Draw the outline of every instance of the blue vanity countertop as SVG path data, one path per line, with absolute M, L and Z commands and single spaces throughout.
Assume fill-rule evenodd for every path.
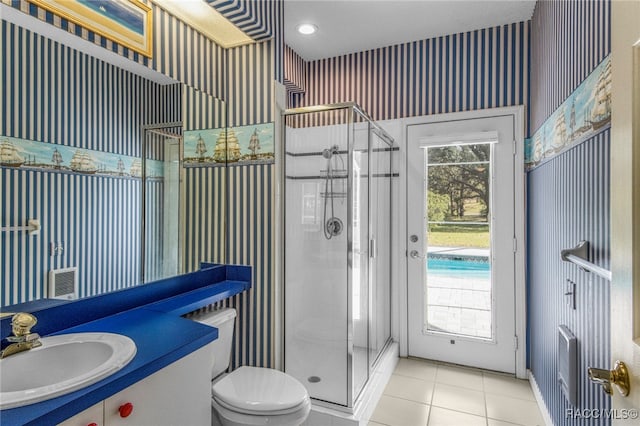
M 3 426 L 16 425 L 34 425 L 57 424 L 126 388 L 213 341 L 219 336 L 217 329 L 181 317 L 180 315 L 237 294 L 250 288 L 250 267 L 230 267 L 234 268 L 247 268 L 238 275 L 238 271 L 226 271 L 221 281 L 183 292 L 176 291 L 174 295 L 131 309 L 55 331 L 49 334 L 61 334 L 83 332 L 110 332 L 128 336 L 136 343 L 137 351 L 130 363 L 118 372 L 92 385 L 59 397 L 22 407 L 0 411 L 0 422 Z M 147 291 L 153 291 L 154 282 L 141 287 L 147 287 Z M 43 316 L 47 316 L 46 312 L 42 311 L 35 314 Z M 62 306 L 72 306 L 75 302 L 71 302 Z M 120 296 L 127 296 L 121 292 Z

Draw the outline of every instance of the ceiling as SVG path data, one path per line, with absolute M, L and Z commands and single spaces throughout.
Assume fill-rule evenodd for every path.
M 528 20 L 531 18 L 536 1 L 532 0 L 373 0 L 285 0 L 285 43 L 291 47 L 305 60 L 312 60 L 330 57 L 418 40 Z M 318 31 L 313 35 L 305 36 L 298 33 L 296 27 L 302 23 L 312 23 L 318 27 Z

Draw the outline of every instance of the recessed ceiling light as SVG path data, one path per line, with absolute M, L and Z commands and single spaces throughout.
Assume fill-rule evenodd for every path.
M 309 35 L 313 34 L 317 31 L 318 27 L 312 24 L 304 23 L 306 24 L 301 24 L 297 26 L 297 31 L 302 34 L 305 35 Z

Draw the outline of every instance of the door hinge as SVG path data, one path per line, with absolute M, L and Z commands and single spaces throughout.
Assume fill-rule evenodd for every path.
M 517 238 L 514 237 L 513 240 L 513 252 L 516 253 L 518 248 L 517 245 Z
M 517 141 L 515 140 L 513 140 L 513 155 L 516 155 L 517 153 Z
M 519 340 L 517 335 L 514 335 L 514 350 L 518 350 L 519 346 Z

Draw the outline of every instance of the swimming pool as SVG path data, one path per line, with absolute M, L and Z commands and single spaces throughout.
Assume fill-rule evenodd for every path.
M 490 263 L 488 262 L 476 261 L 460 258 L 433 257 L 429 256 L 427 259 L 427 270 L 428 274 L 473 278 L 490 278 Z

